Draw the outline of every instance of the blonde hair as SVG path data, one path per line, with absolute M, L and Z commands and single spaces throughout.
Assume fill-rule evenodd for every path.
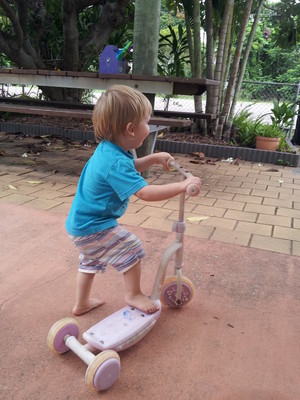
M 121 85 L 114 85 L 101 95 L 94 108 L 92 118 L 94 129 L 94 134 L 96 139 L 103 138 L 113 142 L 117 136 L 124 133 L 127 125 L 130 122 L 136 125 L 144 118 L 152 113 L 152 107 L 150 101 L 139 91 L 130 87 Z

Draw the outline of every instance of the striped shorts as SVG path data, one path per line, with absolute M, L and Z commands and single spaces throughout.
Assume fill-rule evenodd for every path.
M 146 255 L 141 242 L 136 236 L 120 226 L 116 226 L 95 234 L 86 236 L 75 236 L 69 235 L 72 241 L 78 249 L 80 253 L 79 258 L 80 262 L 78 268 L 81 272 L 89 273 L 106 272 L 107 266 L 112 265 L 119 273 L 124 273 L 140 261 Z

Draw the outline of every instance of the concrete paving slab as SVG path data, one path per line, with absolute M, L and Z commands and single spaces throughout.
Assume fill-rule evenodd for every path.
M 70 315 L 74 299 L 77 255 L 64 230 L 65 215 L 9 204 L 2 203 L 0 209 L 0 288 L 1 310 L 0 332 L 1 336 L 0 350 L 1 400 L 45 400 L 114 399 L 128 399 L 251 400 L 295 400 L 300 398 L 300 348 L 298 344 L 300 329 L 299 315 L 300 307 L 300 258 L 252 248 L 186 236 L 184 252 L 185 260 L 185 273 L 195 284 L 195 295 L 191 303 L 179 310 L 163 307 L 162 315 L 150 333 L 134 347 L 120 353 L 122 370 L 118 381 L 108 390 L 100 394 L 89 391 L 84 381 L 86 366 L 72 352 L 59 356 L 51 353 L 46 346 L 46 337 L 52 324 L 62 318 Z M 94 294 L 106 299 L 106 305 L 78 318 L 81 332 L 124 305 L 122 297 L 122 277 L 110 270 L 106 274 L 95 277 Z M 142 239 L 148 255 L 143 269 L 143 290 L 150 293 L 160 256 L 173 239 L 172 233 L 133 227 L 132 231 Z
M 202 187 L 200 195 L 195 198 L 187 198 L 186 205 L 187 216 L 193 218 L 188 223 L 187 231 L 191 236 L 281 253 L 299 256 L 300 234 L 300 205 L 299 201 L 300 191 L 300 169 L 298 168 L 235 160 L 232 164 L 222 159 L 213 160 L 209 157 L 202 159 L 194 154 L 174 154 L 176 161 L 189 171 L 202 178 Z M 4 203 L 21 204 L 25 207 L 47 210 L 56 213 L 67 214 L 75 193 L 79 176 L 85 163 L 94 151 L 95 143 L 85 144 L 52 136 L 42 137 L 30 137 L 20 134 L 12 134 L 1 132 L 0 137 L 1 156 L 0 165 L 0 206 Z M 173 218 L 177 217 L 174 211 L 174 199 L 168 201 L 147 203 L 131 197 L 130 206 L 122 220 L 125 224 L 164 231 L 169 231 Z M 147 182 L 154 184 L 160 184 L 178 180 L 178 176 L 175 172 L 167 173 L 160 165 L 152 166 Z M 279 227 L 286 227 L 283 232 Z M 28 157 L 21 157 L 26 153 Z

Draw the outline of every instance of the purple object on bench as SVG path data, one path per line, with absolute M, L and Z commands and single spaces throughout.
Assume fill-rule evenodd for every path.
M 120 60 L 117 59 L 117 53 L 118 49 L 116 46 L 112 45 L 107 45 L 102 52 L 99 59 L 99 73 L 104 74 L 116 74 L 120 73 L 124 74 L 126 73 L 127 63 L 125 59 L 124 58 Z

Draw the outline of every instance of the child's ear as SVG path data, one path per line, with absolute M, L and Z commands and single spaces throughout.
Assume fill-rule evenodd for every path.
M 128 124 L 127 122 L 126 129 L 126 133 L 130 135 L 130 136 L 134 136 L 134 134 L 133 127 L 134 129 L 133 124 L 134 123 L 130 122 Z

